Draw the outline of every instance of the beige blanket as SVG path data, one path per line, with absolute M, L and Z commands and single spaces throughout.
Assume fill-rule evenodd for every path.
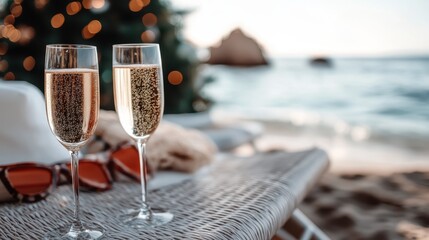
M 186 172 L 192 172 L 212 161 L 217 150 L 215 144 L 207 137 L 197 130 L 187 129 L 172 123 L 163 121 L 159 126 L 155 132 L 150 138 L 147 144 L 148 163 L 151 170 L 168 169 Z M 99 121 L 95 135 L 99 136 L 104 141 L 111 147 L 116 147 L 125 142 L 133 141 L 131 137 L 124 131 L 120 123 L 116 112 L 102 110 L 99 117 Z M 101 145 L 95 141 L 88 144 L 88 153 L 100 151 Z

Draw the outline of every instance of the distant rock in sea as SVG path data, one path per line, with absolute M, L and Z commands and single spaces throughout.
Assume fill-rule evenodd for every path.
M 311 59 L 310 60 L 310 64 L 314 66 L 328 67 L 332 67 L 332 62 L 329 58 L 325 57 L 315 57 Z
M 237 66 L 248 66 L 267 65 L 268 63 L 264 56 L 263 51 L 259 44 L 253 39 L 247 36 L 243 33 L 241 29 L 234 29 L 229 35 L 229 36 L 223 39 L 218 47 L 210 47 L 210 57 L 207 63 L 210 64 L 217 64 Z

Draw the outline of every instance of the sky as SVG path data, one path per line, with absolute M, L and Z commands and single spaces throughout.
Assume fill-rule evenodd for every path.
M 330 55 L 345 56 L 360 56 L 429 54 L 429 0 L 424 0 L 171 0 L 174 7 L 192 10 L 184 19 L 184 36 L 199 47 L 204 48 L 215 45 L 232 30 L 239 27 L 248 35 L 256 39 L 268 54 L 274 56 Z

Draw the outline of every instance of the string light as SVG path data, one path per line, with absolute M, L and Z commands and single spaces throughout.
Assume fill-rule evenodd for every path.
M 142 18 L 142 21 L 145 26 L 149 27 L 153 26 L 157 24 L 157 18 L 155 14 L 151 13 L 149 13 L 145 14 Z
M 30 26 L 21 25 L 15 28 L 15 18 L 22 16 L 23 8 L 21 4 L 24 0 L 14 0 L 10 8 L 10 14 L 3 18 L 3 22 L 0 26 L 0 38 L 7 38 L 12 42 L 18 42 L 23 45 L 28 44 L 35 35 L 35 29 Z M 82 8 L 89 9 L 93 8 L 98 9 L 105 7 L 106 0 L 76 0 L 67 4 L 66 11 L 68 15 L 72 16 L 80 12 Z M 101 31 L 103 26 L 99 20 L 93 20 L 82 29 L 82 36 L 85 40 L 91 38 Z M 146 6 L 150 4 L 150 0 L 129 0 L 129 9 L 134 12 L 139 12 Z M 57 29 L 62 27 L 65 22 L 65 17 L 62 13 L 58 13 L 51 17 L 50 23 L 53 28 Z M 146 13 L 142 18 L 142 23 L 147 27 L 154 27 L 157 23 L 158 19 L 156 15 L 152 13 Z M 157 33 L 150 29 L 149 29 L 141 33 L 141 40 L 144 42 L 155 42 Z M 174 85 L 178 85 L 183 81 L 183 77 L 181 73 L 177 71 L 172 71 L 169 75 L 169 82 Z M 22 63 L 23 66 L 26 71 L 31 71 L 34 69 L 36 62 L 34 56 L 27 56 Z M 33 0 L 36 9 L 42 9 L 48 4 L 49 0 Z M 0 71 L 5 72 L 9 66 L 8 62 L 5 60 L 0 60 Z M 5 55 L 8 50 L 8 45 L 5 43 L 0 43 L 0 55 Z M 4 76 L 5 79 L 15 79 L 15 74 L 12 72 L 7 72 Z M 170 81 L 170 74 L 172 79 Z
M 23 66 L 26 71 L 32 71 L 35 66 L 35 62 L 36 64 L 34 57 L 30 56 L 29 56 L 25 58 L 23 62 Z
M 53 28 L 59 28 L 64 24 L 65 18 L 63 14 L 59 13 L 55 15 L 51 18 L 51 24 Z
M 168 82 L 173 85 L 178 85 L 182 83 L 183 79 L 183 74 L 182 76 L 181 72 L 177 71 L 171 71 L 168 75 Z

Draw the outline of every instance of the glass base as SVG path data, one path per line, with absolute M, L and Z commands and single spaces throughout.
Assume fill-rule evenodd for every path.
M 124 224 L 136 228 L 147 228 L 154 227 L 166 224 L 172 221 L 174 215 L 167 211 L 160 209 L 155 208 L 150 210 L 146 212 L 140 209 L 138 210 L 132 210 L 125 214 L 120 216 L 120 218 Z
M 57 229 L 52 232 L 49 233 L 42 239 L 49 240 L 96 240 L 103 239 L 106 235 L 105 230 L 101 225 L 93 223 L 94 224 L 89 225 L 85 225 L 82 229 L 78 229 L 68 226 Z

